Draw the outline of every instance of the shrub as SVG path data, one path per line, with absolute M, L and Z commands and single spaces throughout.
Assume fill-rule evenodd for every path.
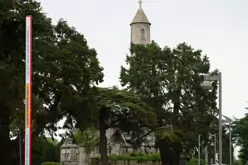
M 160 157 L 159 153 L 148 154 L 140 153 L 136 154 L 134 153 L 130 153 L 132 154 L 122 155 L 110 155 L 109 154 L 108 159 L 113 161 L 122 160 L 126 160 L 141 161 L 160 161 Z M 97 159 L 101 159 L 100 157 Z
M 198 165 L 198 159 L 194 157 L 193 156 L 187 164 L 188 165 Z M 205 165 L 205 160 L 201 159 L 201 165 Z
M 59 163 L 60 162 L 45 162 L 41 164 L 44 165 L 64 165 Z

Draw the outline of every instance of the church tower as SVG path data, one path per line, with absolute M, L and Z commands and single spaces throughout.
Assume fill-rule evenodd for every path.
M 151 23 L 149 22 L 147 17 L 142 8 L 142 2 L 143 1 L 139 0 L 139 8 L 133 20 L 130 25 L 131 27 L 131 43 L 136 44 L 149 44 L 150 42 L 150 29 Z

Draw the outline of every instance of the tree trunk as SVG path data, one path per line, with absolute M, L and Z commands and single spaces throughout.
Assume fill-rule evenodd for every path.
M 177 142 L 176 143 L 172 143 L 166 140 L 160 139 L 162 140 L 158 140 L 158 145 L 160 153 L 162 164 L 163 165 L 179 165 L 180 160 L 181 148 L 181 144 Z
M 0 148 L 1 164 L 7 165 L 11 165 L 11 148 L 9 136 L 9 113 L 8 109 L 5 108 L 1 109 L 0 107 L 0 136 L 1 134 L 0 143 Z
M 170 153 L 170 149 L 168 144 L 166 140 L 160 139 L 162 140 L 158 140 L 158 146 L 160 153 L 162 165 L 173 165 L 171 160 L 172 160 L 171 154 Z
M 182 144 L 179 142 L 177 142 L 173 144 L 174 148 L 174 152 L 175 158 L 174 157 L 175 163 L 175 164 L 179 165 L 180 161 L 181 156 L 180 158 L 180 156 L 182 152 Z
M 18 165 L 20 161 L 20 147 L 19 149 L 20 145 L 19 140 L 20 140 L 18 135 L 17 139 L 10 141 L 11 156 L 10 160 L 11 158 L 11 165 Z M 21 145 L 22 149 L 21 147 L 22 151 L 22 162 L 24 165 L 24 143 L 21 143 L 22 147 Z
M 101 156 L 101 165 L 108 165 L 108 161 L 107 148 L 107 144 L 106 129 L 105 116 L 106 118 L 106 111 L 102 110 L 101 109 L 99 119 L 99 123 L 100 139 L 100 144 L 99 148 Z

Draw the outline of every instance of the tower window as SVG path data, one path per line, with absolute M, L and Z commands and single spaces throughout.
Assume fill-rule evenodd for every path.
M 142 27 L 141 32 L 141 40 L 145 40 L 145 36 L 144 33 L 145 31 Z

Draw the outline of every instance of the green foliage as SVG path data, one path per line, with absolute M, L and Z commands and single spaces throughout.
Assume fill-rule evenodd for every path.
M 233 162 L 233 165 L 243 165 L 242 161 L 238 159 L 239 160 L 235 159 Z
M 86 153 L 90 154 L 99 144 L 99 131 L 97 129 L 93 128 L 87 128 L 87 129 L 83 131 L 77 130 L 75 134 L 74 133 L 74 137 L 76 141 L 76 143 L 80 146 L 84 147 Z
M 117 161 L 118 160 L 129 160 L 144 161 L 161 161 L 160 154 L 158 153 L 144 154 L 146 153 L 131 153 L 129 154 L 123 155 L 119 155 L 111 154 L 113 155 L 108 155 L 108 159 L 111 160 Z M 179 158 L 184 158 L 181 154 L 181 157 Z M 101 159 L 101 157 L 96 158 L 99 159 Z
M 18 154 L 14 152 L 18 150 L 18 144 L 16 140 L 10 141 L 10 130 L 13 138 L 19 132 L 24 130 L 24 112 L 25 80 L 25 15 L 32 15 L 33 19 L 33 50 L 33 108 L 33 137 L 37 137 L 44 132 L 45 129 L 52 133 L 56 130 L 56 123 L 65 116 L 71 118 L 80 116 L 89 117 L 93 112 L 89 100 L 90 92 L 94 86 L 103 80 L 102 68 L 98 62 L 96 50 L 89 47 L 85 37 L 74 28 L 69 26 L 64 20 L 60 20 L 56 25 L 52 25 L 51 19 L 46 16 L 43 12 L 39 2 L 35 1 L 30 2 L 27 0 L 19 0 L 17 1 L 0 1 L 0 74 L 1 78 L 0 85 L 0 122 L 0 133 L 1 137 L 0 148 L 0 154 L 5 165 L 18 164 Z
M 148 154 L 138 153 L 140 154 L 135 154 L 131 153 L 133 154 L 121 155 L 110 155 L 109 154 L 108 159 L 113 161 L 124 160 L 142 161 L 160 161 L 160 157 L 159 153 Z M 98 158 L 101 159 L 101 157 Z
M 152 109 L 146 104 L 141 100 L 139 96 L 134 94 L 131 92 L 123 90 L 120 90 L 116 88 L 96 88 L 92 93 L 93 98 L 95 103 L 92 107 L 94 108 L 96 113 L 92 117 L 90 121 L 88 120 L 88 124 L 92 123 L 99 129 L 100 135 L 100 145 L 99 147 L 102 158 L 103 157 L 102 161 L 106 161 L 102 164 L 106 164 L 107 160 L 107 149 L 106 130 L 111 128 L 118 132 L 119 131 L 130 134 L 132 139 L 136 146 L 141 144 L 140 140 L 140 136 L 134 136 L 143 129 L 151 127 L 155 125 L 155 116 Z M 77 123 L 77 127 L 82 128 L 79 121 L 83 119 L 78 119 L 79 123 Z M 111 139 L 114 141 L 117 139 Z
M 41 162 L 46 162 L 50 161 L 55 162 L 59 162 L 60 160 L 60 149 L 61 143 L 57 143 L 51 140 L 53 139 L 49 138 L 46 138 L 43 136 L 41 137 L 35 137 L 33 141 L 32 156 L 33 164 L 37 165 L 43 163 Z
M 44 163 L 42 163 L 41 165 L 61 165 L 60 163 L 57 162 L 44 162 Z M 63 164 L 62 164 L 63 165 Z
M 157 121 L 159 127 L 156 131 L 157 139 L 161 141 L 157 143 L 160 149 L 166 150 L 174 156 L 182 151 L 182 146 L 186 151 L 188 153 L 196 153 L 197 141 L 193 140 L 197 138 L 197 134 L 204 135 L 201 137 L 208 137 L 209 133 L 214 133 L 216 130 L 218 110 L 216 107 L 216 101 L 217 82 L 212 82 L 213 90 L 209 91 L 202 89 L 201 84 L 203 81 L 203 74 L 209 74 L 210 63 L 208 57 L 202 54 L 202 50 L 195 50 L 190 46 L 185 43 L 178 44 L 175 48 L 172 49 L 168 47 L 160 48 L 155 42 L 145 46 L 143 45 L 131 45 L 130 54 L 126 58 L 127 67 L 122 67 L 120 77 L 121 83 L 123 87 L 138 94 L 142 99 L 144 101 L 156 111 Z M 205 145 L 209 142 L 208 138 L 203 139 Z M 210 75 L 216 75 L 219 71 L 215 71 Z M 173 156 L 166 155 L 169 159 L 173 159 Z M 192 139 L 188 139 L 188 137 L 192 137 Z M 159 151 L 163 154 L 161 150 Z
M 155 135 L 157 138 L 158 139 L 166 139 L 172 142 L 174 142 L 181 141 L 180 136 L 177 135 L 181 133 L 180 132 L 178 133 L 175 131 L 172 132 L 171 130 L 164 128 L 157 128 L 153 131 L 155 131 Z
M 156 153 L 155 154 L 151 154 L 145 155 L 145 154 L 129 155 L 111 155 L 109 156 L 109 160 L 128 160 L 143 161 L 159 161 L 160 159 L 160 155 Z
M 99 88 L 97 93 L 96 100 L 99 110 L 107 109 L 108 117 L 110 119 L 104 119 L 106 120 L 110 120 L 109 124 L 107 124 L 113 128 L 120 128 L 124 131 L 132 131 L 141 127 L 145 127 L 154 125 L 155 123 L 155 115 L 153 112 L 152 108 L 151 108 L 146 104 L 140 100 L 139 96 L 134 94 L 131 92 L 123 90 L 115 89 L 116 88 L 111 89 L 105 88 Z
M 188 165 L 198 165 L 198 159 L 197 159 L 194 157 L 193 156 L 187 164 Z M 201 159 L 201 165 L 205 165 L 205 160 Z
M 245 117 L 242 118 L 234 122 L 234 129 L 233 133 L 236 141 L 239 146 L 241 147 L 239 155 L 240 162 L 241 160 L 243 164 L 244 164 L 248 162 L 248 114 L 246 114 Z

